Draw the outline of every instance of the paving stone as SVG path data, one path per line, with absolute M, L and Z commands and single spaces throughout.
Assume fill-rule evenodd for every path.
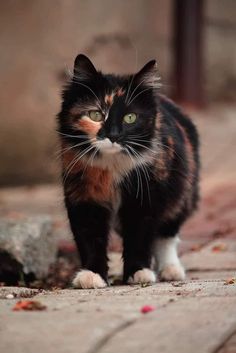
M 138 286 L 130 287 L 132 286 L 117 286 L 104 289 L 88 290 L 73 290 L 75 289 L 62 290 L 35 292 L 34 299 L 42 301 L 47 306 L 49 310 L 68 310 L 72 312 L 76 310 L 87 313 L 99 311 L 106 312 L 116 312 L 125 316 L 128 313 L 132 313 L 132 315 L 140 315 L 140 308 L 144 305 L 148 304 L 162 306 L 169 302 L 176 294 L 166 292 L 165 295 L 156 295 L 154 296 L 152 292 Z M 19 293 L 18 298 L 20 295 L 21 291 L 15 291 L 14 288 L 4 287 L 0 289 L 0 299 L 2 296 L 5 300 L 7 294 L 12 293 Z M 9 312 L 8 302 L 3 300 L 2 305 L 2 312 Z M 22 288 L 22 293 L 24 293 L 25 288 Z M 15 304 L 13 300 L 12 305 Z
M 34 300 L 38 300 L 43 304 L 47 306 L 47 310 L 43 312 L 13 312 L 12 308 L 17 300 L 4 300 L 0 301 L 1 310 L 0 331 L 0 351 L 4 352 L 17 353 L 21 352 L 28 353 L 32 353 L 32 346 L 34 352 L 37 353 L 44 351 L 50 353 L 90 352 L 105 339 L 121 328 L 128 326 L 135 320 L 142 317 L 140 310 L 143 305 L 149 303 L 149 296 L 146 295 L 133 298 L 131 292 L 137 292 L 137 287 L 124 286 L 122 287 L 110 288 L 99 290 L 67 290 L 42 293 L 34 297 Z M 163 298 L 152 298 L 151 304 L 156 305 L 163 306 L 168 303 L 170 298 L 167 296 Z M 126 296 L 129 292 L 131 296 Z
M 187 270 L 229 270 L 236 270 L 236 244 L 235 240 L 229 239 L 217 239 L 209 244 L 198 251 L 185 254 L 182 257 L 182 262 Z M 218 246 L 219 250 L 216 250 Z
M 12 287 L 8 286 L 10 287 L 0 287 L 0 299 L 6 299 L 25 298 L 31 298 L 41 292 L 40 290 L 36 289 L 27 288 L 23 287 Z
M 147 287 L 145 290 L 145 295 L 150 295 L 153 297 L 162 297 L 168 295 L 168 296 L 183 297 L 222 297 L 229 296 L 236 297 L 236 284 L 226 284 L 226 280 L 194 280 L 190 281 L 188 280 L 183 282 L 161 283 L 157 284 L 153 286 Z M 140 295 L 142 295 L 140 292 L 139 290 Z
M 184 254 L 183 259 L 189 270 L 186 281 L 169 283 L 158 283 L 153 286 L 114 286 L 99 290 L 73 290 L 73 289 L 37 292 L 26 288 L 0 287 L 0 352 L 19 353 L 36 353 L 44 351 L 48 353 L 114 353 L 118 352 L 151 353 L 191 353 L 236 353 L 233 349 L 235 345 L 233 340 L 228 339 L 236 327 L 236 284 L 225 285 L 225 279 L 236 277 L 235 256 L 236 246 L 233 239 L 229 240 L 221 238 L 197 251 Z M 15 312 L 11 310 L 16 302 L 23 297 L 27 300 L 27 296 L 47 306 L 47 310 L 40 312 Z M 110 254 L 114 264 L 110 271 L 112 276 L 118 276 L 121 269 L 119 260 L 120 254 Z M 145 305 L 155 306 L 155 311 L 145 315 L 139 310 Z M 226 244 L 225 248 L 220 251 L 212 251 L 213 247 L 220 244 Z M 229 350 L 223 351 L 218 350 L 223 348 Z
M 93 315 L 76 310 L 72 313 L 70 309 L 65 309 L 62 311 L 57 310 L 46 312 L 12 312 L 2 316 L 0 327 L 0 351 L 3 352 L 17 353 L 22 352 L 27 353 L 38 352 L 36 353 L 45 352 L 50 353 L 61 352 L 65 353 L 86 352 L 108 333 L 112 332 L 130 320 L 127 314 L 125 321 L 123 315 L 113 314 L 109 312 L 105 313 L 98 311 Z
M 192 271 L 187 274 L 188 278 L 191 280 L 226 280 L 232 278 L 236 278 L 236 270 L 220 271 L 216 271 L 212 270 L 210 271 Z
M 183 282 L 163 283 L 158 283 L 154 286 L 142 287 L 138 285 L 132 286 L 117 286 L 93 290 L 78 290 L 70 289 L 64 290 L 44 291 L 32 297 L 47 306 L 47 310 L 42 312 L 13 312 L 12 309 L 18 299 L 0 299 L 1 314 L 0 327 L 0 351 L 14 353 L 24 352 L 31 353 L 34 346 L 34 353 L 43 352 L 53 353 L 88 352 L 86 353 L 105 352 L 136 352 L 171 352 L 176 343 L 179 349 L 186 347 L 186 350 L 175 350 L 177 352 L 196 352 L 192 350 L 188 350 L 192 341 L 195 345 L 198 337 L 199 341 L 197 347 L 201 353 L 213 345 L 213 338 L 210 338 L 210 344 L 206 339 L 209 329 L 209 335 L 217 335 L 216 343 L 223 338 L 226 333 L 231 330 L 231 325 L 235 323 L 236 285 L 224 285 L 224 281 L 191 281 L 187 280 Z M 156 308 L 153 314 L 142 315 L 140 309 L 145 305 L 150 305 Z M 2 287 L 0 293 L 14 293 L 15 289 Z M 181 346 L 177 341 L 178 337 L 182 337 Z M 17 293 L 24 292 L 25 288 L 20 288 Z M 216 328 L 213 324 L 215 319 L 217 323 Z M 196 331 L 197 337 L 193 336 Z M 184 332 L 188 330 L 188 335 Z
M 213 352 L 235 328 L 236 322 L 236 302 L 235 298 L 227 297 L 223 299 L 218 297 L 210 298 L 187 298 L 170 304 L 166 307 L 148 314 L 142 320 L 138 320 L 125 329 L 121 330 L 115 334 L 95 352 L 108 353 L 128 352 L 131 353 L 147 353 L 154 352 L 171 353 L 175 352 L 182 353 L 206 353 Z
M 235 333 L 228 338 L 230 339 L 226 340 L 226 341 L 219 349 L 216 353 L 235 353 L 236 351 L 236 331 L 235 329 Z

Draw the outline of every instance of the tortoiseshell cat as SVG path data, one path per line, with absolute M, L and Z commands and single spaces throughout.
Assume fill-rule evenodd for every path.
M 198 172 L 199 168 L 198 147 L 198 135 L 194 125 L 173 102 L 158 93 L 159 81 L 155 60 L 148 62 L 137 74 L 124 76 L 108 75 L 97 71 L 89 59 L 83 55 L 78 55 L 75 61 L 74 76 L 64 91 L 61 111 L 58 116 L 59 134 L 61 140 L 63 176 L 65 202 L 71 227 L 81 258 L 82 268 L 73 280 L 73 285 L 78 288 L 99 288 L 107 286 L 107 249 L 108 239 L 111 228 L 116 228 L 123 239 L 124 283 L 152 283 L 156 281 L 156 272 L 161 280 L 183 280 L 185 273 L 177 254 L 178 234 L 180 227 L 196 207 L 198 199 Z M 155 258 L 155 268 L 151 269 L 152 259 Z

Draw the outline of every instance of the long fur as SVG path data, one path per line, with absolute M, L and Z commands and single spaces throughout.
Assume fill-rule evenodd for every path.
M 98 274 L 106 283 L 107 279 L 107 249 L 108 237 L 112 226 L 119 224 L 119 232 L 123 240 L 124 282 L 132 282 L 132 278 L 146 278 L 143 274 L 150 273 L 145 269 L 150 269 L 155 240 L 175 237 L 184 221 L 189 217 L 197 206 L 198 196 L 199 161 L 198 152 L 198 135 L 194 124 L 172 101 L 159 93 L 160 84 L 155 61 L 148 62 L 137 74 L 124 76 L 106 75 L 96 70 L 88 58 L 80 54 L 75 61 L 74 76 L 63 91 L 61 111 L 58 115 L 58 131 L 61 142 L 62 172 L 65 202 L 73 234 L 79 250 L 83 268 Z M 90 110 L 98 110 L 103 116 L 102 122 L 90 120 Z M 138 119 L 132 124 L 125 124 L 123 117 L 130 113 L 135 113 Z M 168 254 L 176 250 L 175 242 L 169 242 L 174 245 Z M 87 287 L 87 282 L 77 285 L 81 287 Z M 150 280 L 156 277 L 149 274 Z M 78 278 L 86 278 L 80 274 Z

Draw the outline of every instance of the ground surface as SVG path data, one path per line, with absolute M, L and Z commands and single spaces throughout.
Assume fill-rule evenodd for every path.
M 225 244 L 224 249 L 217 251 L 215 242 L 209 244 L 198 252 L 197 261 L 193 260 L 192 253 L 185 253 L 182 259 L 189 271 L 187 280 L 183 282 L 161 283 L 148 287 L 134 286 L 113 286 L 105 289 L 95 290 L 76 290 L 70 289 L 38 292 L 28 289 L 12 287 L 0 287 L 0 351 L 12 353 L 22 352 L 27 353 L 36 352 L 59 353 L 82 352 L 91 353 L 99 352 L 116 353 L 121 352 L 148 353 L 153 352 L 210 353 L 234 353 L 236 349 L 236 283 L 231 279 L 236 277 L 236 249 L 235 242 L 231 240 L 219 239 L 216 244 Z M 12 311 L 13 307 L 19 299 L 26 300 L 27 296 L 31 299 L 40 301 L 47 308 L 42 311 Z M 141 313 L 141 308 L 145 305 L 152 305 L 155 310 L 146 314 Z M 13 294 L 14 299 L 9 298 L 9 294 Z
M 202 137 L 202 200 L 198 213 L 183 227 L 180 248 L 182 260 L 188 270 L 186 281 L 173 283 L 158 283 L 153 286 L 144 287 L 138 286 L 114 286 L 98 290 L 73 290 L 68 287 L 68 280 L 75 271 L 77 264 L 65 262 L 65 257 L 62 256 L 50 276 L 50 285 L 68 289 L 58 289 L 43 291 L 13 287 L 0 287 L 0 352 L 19 353 L 43 352 L 52 353 L 86 352 L 90 353 L 101 352 L 114 353 L 119 352 L 150 353 L 154 352 L 169 353 L 236 353 L 236 284 L 234 280 L 236 275 L 236 155 L 233 151 L 236 143 L 236 122 L 234 110 L 216 108 L 206 113 L 207 117 L 201 112 L 194 115 Z M 36 214 L 50 214 L 54 222 L 55 236 L 62 254 L 73 256 L 75 250 L 68 227 L 62 204 L 62 195 L 59 186 L 42 186 L 32 188 L 0 189 L 0 217 L 17 219 Z M 40 301 L 47 309 L 40 311 L 12 311 L 15 304 L 19 299 Z M 112 254 L 111 274 L 116 276 L 120 269 L 119 253 Z M 145 305 L 152 305 L 156 310 L 146 314 L 141 314 L 141 308 Z M 114 238 L 109 250 L 117 251 L 120 249 L 120 243 Z

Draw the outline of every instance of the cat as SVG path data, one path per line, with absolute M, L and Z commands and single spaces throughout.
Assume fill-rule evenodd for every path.
M 158 275 L 161 281 L 183 280 L 186 274 L 177 254 L 178 233 L 181 226 L 197 207 L 199 196 L 198 186 L 199 174 L 199 140 L 196 128 L 189 118 L 169 99 L 160 93 L 160 81 L 156 61 L 150 61 L 139 71 L 132 75 L 124 75 L 104 74 L 96 69 L 90 60 L 84 55 L 80 54 L 75 59 L 73 76 L 63 91 L 61 111 L 58 115 L 58 132 L 61 144 L 62 169 L 65 203 L 72 232 L 80 254 L 82 268 L 76 275 L 73 281 L 74 288 L 102 288 L 108 285 L 108 268 L 107 249 L 109 234 L 112 228 L 118 231 L 123 240 L 124 283 L 155 283 Z

